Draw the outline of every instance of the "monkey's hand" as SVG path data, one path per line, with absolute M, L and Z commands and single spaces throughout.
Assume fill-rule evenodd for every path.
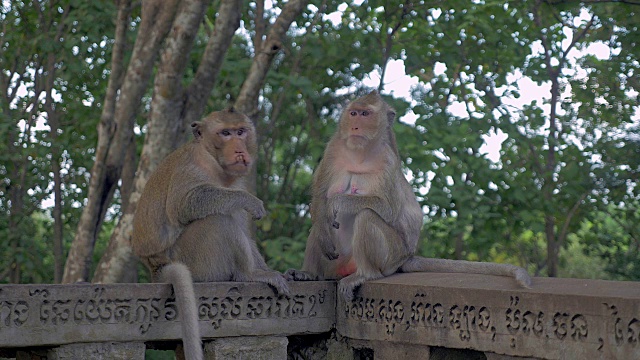
M 276 271 L 270 270 L 257 270 L 253 275 L 255 281 L 263 282 L 269 285 L 276 290 L 277 294 L 282 295 L 289 295 L 290 291 L 287 282 L 287 280 L 284 275 Z
M 263 204 L 263 201 L 252 195 L 247 192 L 247 199 L 244 204 L 243 208 L 252 215 L 254 220 L 258 220 L 266 215 L 266 211 Z
M 356 214 L 360 211 L 366 208 L 370 209 L 377 213 L 385 222 L 390 223 L 393 217 L 393 211 L 390 204 L 380 197 L 376 196 L 345 194 L 336 194 L 329 199 L 329 208 L 335 216 L 339 212 L 350 214 Z M 335 227 L 339 223 L 335 222 L 331 224 Z
M 332 242 L 333 241 L 327 240 L 321 242 L 321 250 L 324 255 L 330 260 L 334 260 L 338 258 L 339 256 L 338 252 L 337 252 L 335 247 Z
M 320 279 L 316 276 L 308 272 L 300 270 L 292 269 L 288 269 L 285 273 L 284 275 L 287 280 L 292 281 L 314 281 Z
M 309 234 L 308 243 L 317 245 L 321 253 L 330 260 L 334 260 L 338 258 L 339 254 L 334 244 L 333 239 L 329 231 L 325 227 L 325 225 L 313 225 Z

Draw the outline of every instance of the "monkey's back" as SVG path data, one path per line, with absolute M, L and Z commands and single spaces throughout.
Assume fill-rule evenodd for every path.
M 186 170 L 182 164 L 189 163 L 192 143 L 187 143 L 165 157 L 151 175 L 148 180 L 138 202 L 133 221 L 133 227 L 131 243 L 133 252 L 140 257 L 149 256 L 167 249 L 174 243 L 180 233 L 180 228 L 172 224 L 167 213 L 167 202 L 170 189 L 175 174 Z

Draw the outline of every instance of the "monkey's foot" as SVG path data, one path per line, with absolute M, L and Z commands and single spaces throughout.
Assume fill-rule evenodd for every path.
M 285 276 L 277 271 L 262 271 L 261 274 L 255 274 L 255 281 L 263 282 L 269 285 L 275 289 L 279 295 L 289 295 L 290 291 Z
M 338 291 L 345 301 L 349 302 L 353 300 L 355 292 L 359 286 L 360 286 L 364 283 L 365 279 L 361 276 L 355 274 L 351 274 L 338 282 Z
M 313 281 L 318 280 L 318 277 L 308 272 L 294 269 L 289 269 L 285 272 L 284 276 L 286 280 L 293 281 Z

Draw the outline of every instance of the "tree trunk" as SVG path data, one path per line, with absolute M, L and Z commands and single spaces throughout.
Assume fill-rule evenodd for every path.
M 255 48 L 255 53 L 250 70 L 244 82 L 234 105 L 235 109 L 246 115 L 255 123 L 258 115 L 258 107 L 259 93 L 262 88 L 273 59 L 282 47 L 282 41 L 285 39 L 287 31 L 297 16 L 301 13 L 308 3 L 308 0 L 291 0 L 284 5 L 280 14 L 266 36 L 261 48 Z M 255 194 L 257 186 L 257 166 L 253 166 L 249 177 L 250 191 Z M 255 235 L 255 225 L 252 229 L 252 235 Z M 257 134 L 258 142 L 260 134 Z
M 240 112 L 245 114 L 255 121 L 258 111 L 258 101 L 259 93 L 262 88 L 273 59 L 282 46 L 282 41 L 285 39 L 287 31 L 296 17 L 300 15 L 308 3 L 308 0 L 291 0 L 286 3 L 282 9 L 281 13 L 276 20 L 269 31 L 265 40 L 260 48 L 256 48 L 251 68 L 243 84 L 234 106 Z
M 128 212 L 129 201 L 127 201 L 135 190 L 135 181 L 136 171 L 138 164 L 138 160 L 137 147 L 135 141 L 130 144 L 128 149 L 122 174 L 122 184 L 120 189 L 121 199 L 121 213 L 124 214 Z M 122 261 L 124 261 L 122 276 L 123 277 L 116 282 L 134 283 L 138 282 L 138 277 L 137 266 L 138 262 L 136 258 L 129 256 Z M 102 264 L 102 257 L 98 268 L 99 270 L 101 264 Z M 111 249 L 111 239 L 110 242 L 108 249 Z M 103 256 L 103 258 L 109 251 L 107 250 Z M 120 226 L 120 221 L 117 225 Z
M 545 215 L 545 229 L 547 244 L 547 276 L 552 277 L 557 277 L 558 269 L 558 255 L 559 245 L 556 239 L 555 226 L 555 222 L 552 215 Z
M 87 201 L 82 213 L 74 239 L 68 256 L 62 283 L 71 283 L 88 280 L 96 238 L 122 172 L 125 155 L 134 135 L 133 128 L 141 99 L 148 86 L 159 49 L 170 28 L 178 1 L 150 1 L 142 1 L 142 19 L 127 72 L 120 86 L 120 81 L 123 68 L 124 49 L 130 11 L 130 1 L 122 1 L 119 5 L 118 20 L 115 43 L 112 58 L 112 73 L 110 79 L 98 130 L 98 145 L 96 149 L 96 158 L 92 169 Z
M 204 51 L 203 56 L 193 80 L 187 88 L 185 106 L 182 116 L 182 121 L 181 134 L 175 139 L 182 142 L 174 144 L 177 148 L 187 137 L 187 130 L 193 122 L 199 120 L 203 115 L 207 99 L 210 95 L 220 71 L 226 53 L 232 42 L 235 31 L 239 28 L 243 1 L 241 0 L 222 0 L 218 12 L 218 16 L 216 20 L 213 33 L 210 38 Z
M 184 105 L 194 101 L 189 98 L 192 92 L 183 90 L 182 81 L 194 40 L 209 1 L 193 0 L 183 2 L 174 22 L 173 30 L 167 39 L 154 85 L 154 92 L 148 129 L 134 184 L 135 188 L 128 200 L 126 209 L 111 237 L 109 246 L 98 266 L 93 281 L 99 283 L 119 282 L 128 278 L 132 259 L 130 244 L 133 219 L 138 200 L 149 177 L 161 160 L 182 143 L 185 122 L 180 116 L 191 109 Z M 188 90 L 197 89 L 195 95 L 201 104 L 189 112 L 189 116 L 201 118 L 206 98 L 210 93 L 234 33 L 239 26 L 241 2 L 236 0 L 228 0 L 222 2 L 216 22 L 214 35 L 210 39 L 197 74 Z

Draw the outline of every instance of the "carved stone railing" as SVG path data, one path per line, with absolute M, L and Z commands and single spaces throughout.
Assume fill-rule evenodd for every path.
M 622 282 L 568 279 L 535 278 L 531 289 L 518 288 L 510 278 L 475 275 L 413 273 L 398 275 L 369 283 L 362 287 L 355 301 L 347 303 L 338 300 L 337 331 L 346 338 L 387 343 L 400 343 L 415 346 L 433 346 L 461 349 L 472 349 L 485 352 L 487 356 L 495 354 L 546 359 L 640 359 L 640 282 Z
M 245 353 L 251 358 L 283 358 L 304 353 L 307 358 L 351 359 L 373 355 L 375 359 L 423 359 L 434 353 L 458 354 L 459 358 L 622 359 L 640 359 L 640 283 L 587 280 L 535 278 L 532 289 L 521 289 L 509 278 L 475 275 L 414 273 L 397 275 L 365 284 L 358 292 L 355 301 L 347 303 L 336 297 L 336 287 L 334 282 L 291 282 L 291 295 L 277 296 L 266 285 L 253 283 L 217 283 L 195 284 L 199 304 L 200 326 L 208 358 L 223 358 Z M 179 317 L 169 284 L 123 284 L 87 285 L 0 285 L 0 356 L 30 358 L 36 353 L 40 358 L 61 359 L 143 359 L 146 346 L 166 343 L 175 345 L 180 337 Z M 304 346 L 316 347 L 305 351 Z

